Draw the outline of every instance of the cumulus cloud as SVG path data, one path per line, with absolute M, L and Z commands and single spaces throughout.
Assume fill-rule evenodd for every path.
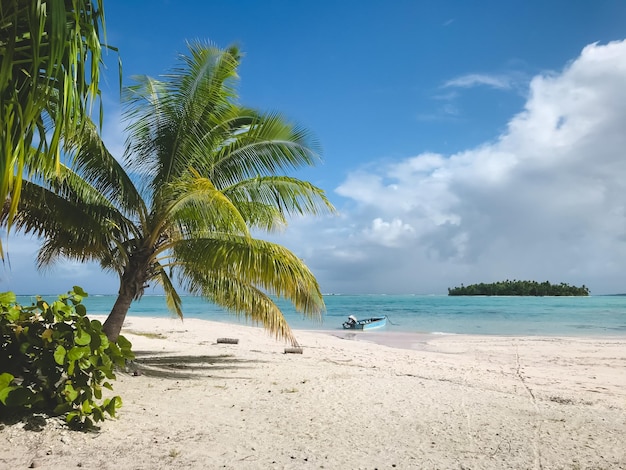
M 626 291 L 626 132 L 626 42 L 615 42 L 604 45 L 592 44 L 560 72 L 534 76 L 524 108 L 510 119 L 505 132 L 492 142 L 451 155 L 425 153 L 405 159 L 353 171 L 335 191 L 349 201 L 341 219 L 327 221 L 306 249 L 308 262 L 323 284 L 337 291 L 444 293 L 447 286 L 511 278 L 587 284 L 595 293 Z M 457 86 L 480 82 L 505 88 L 506 83 L 470 75 L 463 80 L 450 81 Z M 345 227 L 340 237 L 331 227 L 333 223 Z
M 378 243 L 384 246 L 392 247 L 401 246 L 403 245 L 403 240 L 410 237 L 414 230 L 412 226 L 401 221 L 401 219 L 395 218 L 389 222 L 385 221 L 380 218 L 375 218 L 372 222 L 370 227 L 363 230 L 363 235 L 367 238 L 371 239 L 374 243 Z

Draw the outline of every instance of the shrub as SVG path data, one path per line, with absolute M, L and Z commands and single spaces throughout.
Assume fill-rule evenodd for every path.
M 22 306 L 16 303 L 16 296 L 11 292 L 0 294 L 0 414 L 42 412 L 56 416 L 64 415 L 67 423 L 74 427 L 90 427 L 95 422 L 105 420 L 105 413 L 114 418 L 117 407 L 121 407 L 121 397 L 115 396 L 102 400 L 103 387 L 112 391 L 111 380 L 115 380 L 114 367 L 124 367 L 126 360 L 134 358 L 130 342 L 121 335 L 116 343 L 110 342 L 102 331 L 102 324 L 96 320 L 90 320 L 86 315 L 86 308 L 80 301 L 88 295 L 79 287 L 75 286 L 68 294 L 59 296 L 51 305 L 38 296 L 37 303 L 30 306 Z

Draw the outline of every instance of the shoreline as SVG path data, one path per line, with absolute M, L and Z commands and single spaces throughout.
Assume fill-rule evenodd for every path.
M 351 332 L 347 330 L 294 330 L 297 337 L 298 332 L 317 333 L 324 334 L 346 340 L 376 344 L 393 348 L 415 350 L 423 350 L 429 342 L 436 342 L 438 338 L 442 339 L 447 338 L 451 340 L 457 338 L 494 340 L 503 339 L 543 340 L 547 341 L 558 340 L 621 341 L 626 345 L 626 335 L 506 335 L 500 334 L 494 335 L 462 333 L 426 332 L 406 332 L 390 331 L 368 332 Z
M 421 340 L 404 349 L 363 340 L 374 332 L 347 338 L 315 330 L 296 332 L 303 354 L 285 354 L 287 344 L 267 334 L 262 328 L 197 319 L 173 319 L 128 316 L 122 332 L 134 345 L 138 375 L 119 373 L 112 390 L 124 400 L 117 419 L 107 419 L 96 433 L 75 433 L 52 421 L 40 432 L 26 431 L 21 423 L 0 428 L 0 467 L 27 468 L 35 461 L 42 468 L 135 469 L 206 468 L 251 469 L 417 468 L 422 469 L 472 468 L 488 469 L 517 468 L 592 468 L 615 469 L 626 467 L 626 451 L 622 446 L 626 428 L 626 338 L 500 337 L 467 335 L 420 335 Z M 238 338 L 238 344 L 217 344 L 221 337 Z

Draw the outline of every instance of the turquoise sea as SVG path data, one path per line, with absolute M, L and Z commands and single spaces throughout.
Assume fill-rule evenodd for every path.
M 340 330 L 347 316 L 352 314 L 359 318 L 387 315 L 389 319 L 387 331 L 394 332 L 500 335 L 526 336 L 531 335 L 572 336 L 626 336 L 626 296 L 552 297 L 461 297 L 439 295 L 325 295 L 327 311 L 320 322 L 304 318 L 288 302 L 278 302 L 292 328 L 311 330 Z M 245 320 L 228 313 L 198 297 L 187 296 L 182 299 L 185 318 L 200 318 L 214 321 L 246 324 Z M 133 303 L 129 312 L 131 316 L 170 316 L 162 296 L 146 295 L 139 301 Z M 115 300 L 115 296 L 89 296 L 84 302 L 90 314 L 108 314 Z M 34 297 L 20 296 L 19 301 L 26 304 L 32 303 Z M 54 300 L 55 296 L 43 296 L 47 300 Z

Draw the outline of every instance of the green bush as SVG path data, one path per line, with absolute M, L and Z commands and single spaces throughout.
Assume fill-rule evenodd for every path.
M 0 416 L 12 413 L 28 413 L 41 412 L 56 416 L 65 416 L 67 423 L 74 427 L 90 427 L 96 422 L 104 420 L 106 414 L 114 418 L 117 407 L 121 407 L 121 397 L 115 396 L 102 400 L 103 387 L 112 391 L 110 380 L 115 379 L 114 368 L 125 366 L 126 360 L 134 358 L 130 342 L 121 335 L 116 343 L 110 342 L 102 331 L 102 324 L 96 320 L 90 320 L 86 315 L 86 308 L 80 301 L 88 295 L 79 287 L 75 286 L 68 294 L 59 296 L 51 305 L 38 296 L 37 303 L 30 306 L 22 306 L 16 303 L 16 296 L 12 292 L 0 293 Z

